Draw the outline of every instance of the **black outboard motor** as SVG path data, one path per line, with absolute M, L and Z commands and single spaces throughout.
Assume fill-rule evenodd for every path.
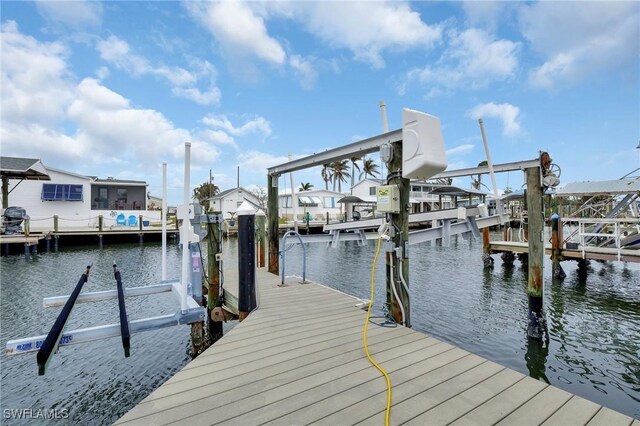
M 21 228 L 22 221 L 29 218 L 24 208 L 12 206 L 7 208 L 4 213 L 4 218 L 5 234 L 15 234 L 22 233 L 22 226 Z

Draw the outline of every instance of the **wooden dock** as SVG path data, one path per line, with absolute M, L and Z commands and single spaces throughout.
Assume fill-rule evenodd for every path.
M 640 262 L 640 250 L 609 248 L 586 246 L 582 247 L 580 246 L 576 249 L 570 249 L 564 248 L 560 249 L 560 255 L 562 260 L 572 260 L 589 259 L 611 261 L 618 260 L 628 262 Z M 489 247 L 492 253 L 501 253 L 505 252 L 520 253 L 528 253 L 528 243 L 524 242 L 504 241 L 491 241 Z M 545 254 L 551 255 L 552 249 L 551 244 L 545 244 Z
M 292 281 L 278 288 L 279 278 L 262 269 L 258 271 L 259 308 L 220 340 L 147 397 L 118 421 L 120 425 L 180 424 L 189 425 L 212 424 L 248 425 L 255 424 L 383 424 L 386 399 L 385 379 L 367 361 L 362 346 L 362 333 L 365 316 L 361 300 L 317 284 L 302 284 Z M 638 421 L 406 327 L 387 328 L 370 324 L 368 341 L 372 356 L 390 375 L 393 385 L 393 402 L 391 424 L 437 424 L 608 425 L 640 426 Z

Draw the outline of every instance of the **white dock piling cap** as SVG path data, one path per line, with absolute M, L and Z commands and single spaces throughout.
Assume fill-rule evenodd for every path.
M 257 213 L 256 211 L 256 216 L 259 216 L 266 217 L 266 216 L 265 212 L 261 209 L 258 209 Z
M 236 211 L 237 216 L 248 215 L 254 215 L 256 214 L 256 210 L 254 209 L 252 205 L 245 200 L 238 208 Z

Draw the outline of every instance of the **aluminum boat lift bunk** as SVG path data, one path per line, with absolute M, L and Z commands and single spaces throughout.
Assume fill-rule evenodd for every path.
M 88 281 L 91 266 L 82 274 L 71 295 L 44 298 L 44 307 L 64 307 L 48 334 L 7 341 L 5 352 L 9 355 L 23 354 L 38 351 L 37 359 L 40 375 L 44 374 L 47 365 L 60 346 L 65 346 L 113 337 L 121 336 L 125 356 L 129 356 L 131 334 L 179 325 L 184 325 L 204 321 L 206 317 L 206 308 L 200 305 L 202 294 L 201 277 L 202 269 L 198 244 L 200 237 L 199 223 L 195 218 L 195 208 L 189 204 L 190 190 L 190 143 L 185 143 L 184 203 L 178 207 L 177 217 L 183 221 L 180 230 L 180 241 L 183 246 L 181 280 L 166 280 L 166 163 L 163 163 L 162 277 L 162 281 L 155 285 L 132 287 L 124 287 L 122 275 L 114 263 L 113 268 L 117 289 L 97 292 L 81 293 L 84 284 Z M 96 302 L 111 299 L 119 299 L 120 323 L 104 325 L 68 331 L 64 329 L 74 307 L 78 303 Z M 171 291 L 179 306 L 175 313 L 130 321 L 125 308 L 125 298 L 130 297 L 157 294 Z

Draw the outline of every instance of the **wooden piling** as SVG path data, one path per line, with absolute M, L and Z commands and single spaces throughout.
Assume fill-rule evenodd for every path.
M 528 328 L 528 336 L 536 341 L 548 340 L 548 334 L 543 306 L 543 259 L 544 255 L 543 208 L 542 202 L 543 190 L 541 183 L 541 167 L 526 168 L 526 176 L 527 190 L 526 199 L 528 215 L 528 285 L 527 289 L 529 309 Z
M 212 214 L 207 215 L 207 295 L 207 316 L 208 338 L 209 344 L 213 344 L 223 336 L 223 324 L 224 316 L 221 312 L 220 285 L 220 264 L 216 257 L 217 255 L 221 255 L 221 231 L 220 227 L 223 219 L 221 212 L 215 212 Z
M 103 215 L 99 215 L 98 218 L 98 227 L 99 231 L 103 231 Z
M 560 220 L 560 216 L 554 213 L 551 218 L 552 220 L 552 237 L 551 235 L 552 253 L 551 257 L 552 263 L 552 275 L 554 279 L 564 279 L 566 275 L 560 263 L 561 259 L 561 239 L 559 226 Z
M 392 240 L 395 246 L 400 248 L 400 260 L 395 252 L 386 252 L 387 300 L 391 314 L 397 323 L 402 324 L 402 314 L 399 303 L 403 306 L 405 314 L 404 326 L 411 327 L 409 296 L 405 290 L 399 278 L 400 271 L 408 287 L 409 283 L 408 233 L 409 211 L 409 201 L 410 183 L 409 179 L 402 178 L 402 143 L 394 143 L 393 148 L 393 157 L 388 166 L 389 170 L 387 184 L 397 186 L 399 190 L 400 204 L 400 213 L 390 214 L 391 222 L 396 228 L 396 234 Z M 396 300 L 391 287 L 393 285 L 396 289 L 400 300 Z M 391 277 L 390 271 L 392 263 L 394 267 L 394 273 Z
M 8 198 L 9 190 L 8 192 L 9 181 L 9 177 L 7 176 L 3 176 L 1 177 L 2 183 L 2 208 L 4 209 L 8 208 Z
M 265 254 L 266 232 L 266 217 L 264 212 L 260 211 L 256 216 L 256 238 L 258 247 L 257 248 L 257 267 L 265 267 Z
M 493 267 L 494 263 L 492 256 L 491 258 L 490 241 L 490 233 L 489 228 L 483 228 L 482 232 L 483 240 L 483 257 L 482 255 L 483 263 L 485 268 L 489 268 Z
M 53 218 L 54 232 L 58 232 L 58 216 L 56 215 L 54 215 Z
M 255 265 L 255 214 L 251 214 L 243 212 L 238 214 L 238 269 L 239 273 L 238 286 L 238 300 L 239 320 L 241 321 L 248 316 L 251 311 L 256 308 L 257 304 L 255 284 L 255 276 L 256 270 Z
M 268 261 L 269 264 L 268 269 L 269 272 L 277 275 L 279 274 L 279 252 L 278 229 L 278 176 L 268 175 L 267 183 L 268 195 L 268 203 L 267 207 L 268 221 L 269 256 Z

